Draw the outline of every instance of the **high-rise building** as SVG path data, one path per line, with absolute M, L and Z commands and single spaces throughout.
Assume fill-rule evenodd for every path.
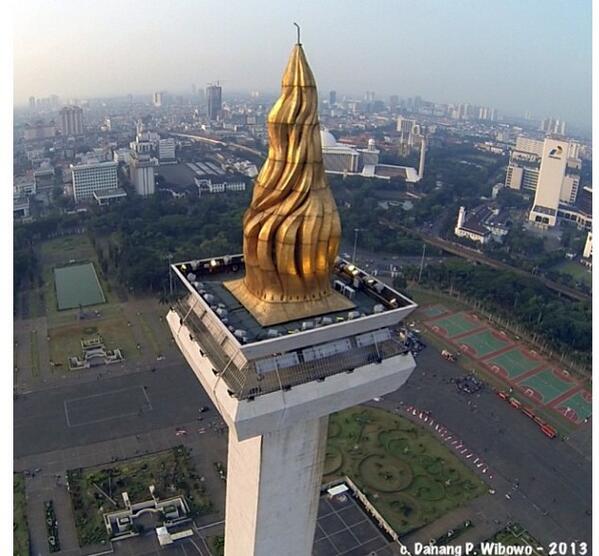
M 61 129 L 63 136 L 76 136 L 84 134 L 83 123 L 83 110 L 78 106 L 65 106 L 59 111 Z
M 34 96 L 30 96 L 28 100 L 29 107 L 32 111 L 33 110 L 36 108 L 36 100 Z
M 414 358 L 390 330 L 417 308 L 410 299 L 347 261 L 337 258 L 341 228 L 334 197 L 327 183 L 321 159 L 316 84 L 300 44 L 295 45 L 282 82 L 284 92 L 268 116 L 271 153 L 254 187 L 271 193 L 267 204 L 256 194 L 244 217 L 243 256 L 231 255 L 171 265 L 188 294 L 168 312 L 167 321 L 177 345 L 229 427 L 225 527 L 225 556 L 308 556 L 312 554 L 326 446 L 328 415 L 402 387 L 415 367 Z M 280 187 L 291 168 L 297 172 L 298 189 Z M 307 211 L 296 210 L 293 200 L 300 192 L 304 201 Z
M 516 141 L 516 146 L 512 149 L 506 175 L 505 186 L 517 190 L 535 191 L 538 183 L 540 164 L 544 142 L 539 140 L 523 136 L 519 136 Z
M 399 103 L 399 99 L 398 95 L 392 95 L 391 94 L 389 103 L 391 110 L 395 110 L 398 107 Z
M 403 117 L 404 116 L 399 116 L 397 119 L 396 131 L 404 135 L 411 134 L 413 129 L 416 124 L 416 120 Z
M 155 193 L 155 169 L 158 165 L 158 160 L 152 156 L 153 144 L 149 132 L 145 131 L 143 124 L 138 124 L 137 131 L 136 140 L 130 143 L 129 171 L 130 179 L 139 195 L 146 196 L 151 195 Z
M 217 84 L 215 85 L 211 85 L 206 88 L 207 110 L 209 120 L 214 121 L 218 120 L 220 118 L 222 110 L 222 87 Z
M 195 97 L 197 94 L 197 88 L 195 82 L 191 87 L 192 92 L 192 96 Z
M 93 199 L 95 192 L 108 192 L 118 189 L 118 177 L 117 172 L 118 164 L 115 162 L 90 162 L 85 164 L 71 165 L 73 190 L 74 199 L 77 203 Z
M 552 118 L 547 118 L 541 122 L 540 131 L 544 131 L 546 134 L 550 134 L 565 135 L 566 131 L 566 121 Z
M 329 93 L 329 106 L 334 106 L 336 103 L 337 99 L 337 95 L 335 90 L 331 90 Z
M 160 139 L 158 146 L 158 156 L 160 164 L 171 163 L 176 162 L 175 147 L 175 140 L 172 138 L 165 139 Z
M 56 129 L 54 121 L 46 122 L 39 120 L 31 124 L 30 122 L 24 125 L 24 139 L 27 141 L 33 141 L 43 139 L 53 138 L 56 134 Z
M 158 91 L 153 93 L 153 97 L 152 100 L 154 106 L 157 107 L 161 107 L 165 106 L 166 102 L 166 92 L 164 91 Z
M 578 145 L 561 139 L 553 138 L 546 138 L 544 144 L 540 166 L 539 177 L 532 209 L 529 215 L 529 220 L 540 227 L 547 228 L 555 226 L 557 222 L 558 212 L 560 203 L 571 205 L 575 204 L 580 177 L 581 162 L 578 156 Z

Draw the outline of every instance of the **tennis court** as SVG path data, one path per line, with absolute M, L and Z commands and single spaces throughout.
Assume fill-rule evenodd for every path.
M 463 334 L 481 327 L 481 323 L 471 318 L 465 313 L 458 313 L 427 323 L 433 330 L 438 331 L 450 338 Z
M 500 350 L 510 344 L 510 341 L 501 339 L 492 333 L 488 328 L 484 330 L 461 338 L 457 341 L 460 345 L 464 345 L 474 351 L 477 357 L 481 358 L 489 354 Z
M 62 310 L 74 308 L 81 306 L 87 306 L 105 303 L 105 297 L 92 263 L 75 265 L 54 269 L 55 284 L 57 297 L 58 309 Z
M 550 402 L 574 387 L 575 383 L 557 375 L 555 370 L 550 368 L 546 368 L 519 383 L 519 388 L 526 392 L 527 389 L 531 389 L 537 392 L 541 397 L 541 402 L 545 404 Z
M 571 420 L 578 423 L 591 416 L 592 410 L 591 394 L 585 390 L 581 392 L 578 392 L 560 403 L 556 408 L 561 413 Z
M 493 368 L 498 367 L 505 371 L 505 374 L 510 378 L 515 378 L 533 369 L 541 364 L 541 361 L 528 357 L 525 352 L 518 348 L 516 348 L 499 355 L 487 361 L 487 364 Z
M 421 311 L 429 318 L 435 318 L 449 312 L 444 306 L 438 305 L 434 305 L 432 306 L 426 307 Z

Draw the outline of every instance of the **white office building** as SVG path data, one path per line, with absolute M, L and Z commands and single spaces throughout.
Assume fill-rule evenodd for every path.
M 168 138 L 166 139 L 160 139 L 158 143 L 158 156 L 160 164 L 176 163 L 175 148 L 175 140 L 172 138 Z
M 587 234 L 587 237 L 583 251 L 583 257 L 586 259 L 590 259 L 592 256 L 592 233 L 590 230 Z
M 118 179 L 117 172 L 118 164 L 115 162 L 90 162 L 85 164 L 71 165 L 73 190 L 74 200 L 78 203 L 93 200 L 94 196 L 94 192 L 116 190 L 118 187 Z
M 578 145 L 564 140 L 553 138 L 545 139 L 538 180 L 533 207 L 529 215 L 529 221 L 542 228 L 548 228 L 556 225 L 560 203 L 573 206 L 577 196 L 580 177 L 581 162 L 578 156 Z
M 153 143 L 152 142 L 152 133 L 145 131 L 143 124 L 138 124 L 137 131 L 136 140 L 130 143 L 129 175 L 137 193 L 143 196 L 153 195 L 155 192 L 155 169 L 158 165 L 158 160 L 152 156 Z

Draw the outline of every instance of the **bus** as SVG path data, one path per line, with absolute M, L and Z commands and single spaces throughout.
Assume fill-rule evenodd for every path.
M 555 438 L 557 435 L 557 431 L 552 427 L 548 425 L 542 425 L 540 428 L 543 433 L 550 438 Z

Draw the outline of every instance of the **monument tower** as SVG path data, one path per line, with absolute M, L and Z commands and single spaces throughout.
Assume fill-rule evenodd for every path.
M 243 254 L 177 263 L 171 267 L 189 293 L 168 312 L 167 320 L 177 344 L 229 428 L 225 530 L 225 556 L 272 556 L 284 552 L 286 556 L 309 556 L 312 552 L 322 475 L 329 414 L 398 389 L 414 370 L 415 361 L 393 333 L 393 328 L 417 307 L 411 300 L 337 255 L 342 230 L 335 201 L 326 181 L 322 159 L 315 80 L 299 40 L 299 36 L 283 76 L 281 95 L 268 116 L 269 156 L 255 182 L 252 201 L 243 218 Z

